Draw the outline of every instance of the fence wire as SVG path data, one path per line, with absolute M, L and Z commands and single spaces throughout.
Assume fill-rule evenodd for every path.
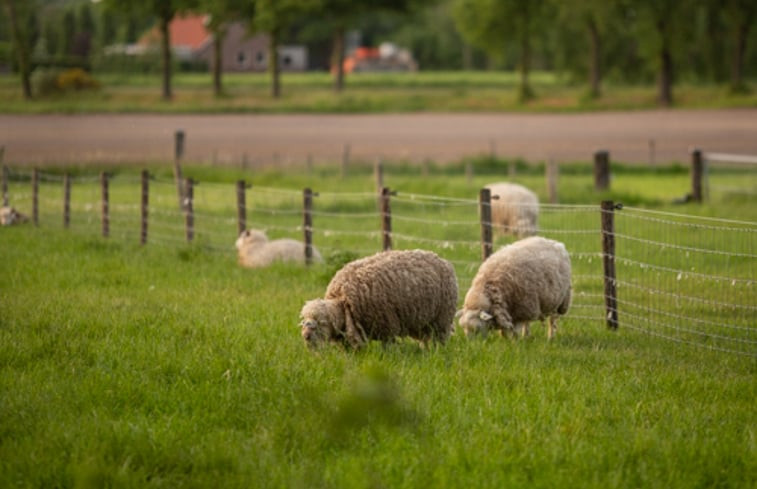
M 615 213 L 617 310 L 621 329 L 650 335 L 672 342 L 757 358 L 757 223 L 704 218 L 627 207 Z M 455 265 L 462 300 L 482 261 L 481 227 L 478 198 L 465 199 L 399 192 L 391 197 L 392 249 L 422 248 L 435 252 Z M 538 226 L 540 235 L 564 242 L 571 255 L 574 297 L 568 319 L 604 325 L 607 312 L 605 308 L 603 260 L 599 205 L 540 205 Z M 312 210 L 312 243 L 328 261 L 332 256 L 362 257 L 382 250 L 382 213 L 377 193 L 336 193 L 315 193 Z M 235 184 L 204 182 L 194 185 L 194 244 L 234 257 L 240 214 Z M 245 227 L 264 230 L 270 239 L 287 238 L 303 240 L 303 190 L 255 187 L 245 191 Z M 174 247 L 187 243 L 185 214 L 179 206 L 175 181 L 155 179 L 149 181 L 148 246 Z M 140 180 L 131 175 L 111 177 L 109 187 L 109 237 L 138 245 L 142 226 Z M 101 233 L 101 193 L 99 177 L 87 175 L 71 178 L 70 231 L 95 236 Z M 39 173 L 38 220 L 41 227 L 63 227 L 63 178 Z M 11 205 L 30 215 L 34 199 L 30 175 L 15 173 L 9 183 L 8 194 Z M 494 250 L 517 239 L 493 222 Z

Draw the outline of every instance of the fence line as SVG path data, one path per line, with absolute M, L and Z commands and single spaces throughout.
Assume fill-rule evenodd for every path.
M 233 184 L 205 183 L 196 186 L 186 181 L 184 209 L 176 208 L 174 180 L 124 176 L 57 176 L 39 172 L 29 180 L 10 180 L 7 194 L 12 204 L 37 208 L 39 225 L 60 226 L 62 216 L 65 229 L 96 234 L 100 223 L 103 235 L 144 244 L 176 246 L 192 241 L 217 252 L 233 253 L 233 244 L 243 224 L 270 232 L 273 237 L 299 237 L 324 253 L 351 251 L 359 256 L 390 248 L 424 247 L 448 259 L 456 268 L 462 294 L 471 283 L 483 256 L 515 238 L 498 235 L 505 228 L 486 215 L 492 203 L 483 198 L 467 199 L 405 193 L 382 188 L 382 199 L 375 193 L 311 193 L 308 213 L 304 191 Z M 573 262 L 574 300 L 567 318 L 590 321 L 683 344 L 757 358 L 757 223 L 695 216 L 628 207 L 621 209 L 611 203 L 607 206 L 546 204 L 540 205 L 539 234 L 564 241 Z M 601 228 L 602 217 L 613 216 L 614 226 Z M 614 248 L 601 244 L 608 239 L 614 241 Z M 614 277 L 607 265 L 615 266 Z

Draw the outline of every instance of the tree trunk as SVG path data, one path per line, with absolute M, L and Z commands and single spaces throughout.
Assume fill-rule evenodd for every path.
M 222 27 L 215 28 L 213 45 L 214 51 L 213 78 L 214 95 L 217 97 L 221 96 L 223 91 L 222 86 L 223 53 L 222 52 L 223 41 L 225 36 L 225 29 Z
M 162 99 L 168 101 L 172 100 L 171 79 L 171 71 L 172 73 L 171 58 L 170 33 L 169 25 L 173 15 L 165 13 L 161 16 L 160 23 L 161 41 L 162 63 Z
M 27 46 L 25 37 L 18 22 L 15 6 L 15 0 L 5 0 L 4 2 L 9 20 L 11 34 L 15 47 L 21 80 L 24 99 L 28 100 L 32 98 L 31 81 L 30 52 L 29 46 Z
M 591 16 L 588 20 L 588 26 L 590 38 L 590 96 L 593 98 L 599 98 L 601 95 L 601 41 L 597 24 Z
M 270 33 L 269 56 L 269 68 L 272 78 L 272 98 L 279 98 L 281 94 L 280 79 L 280 71 L 278 55 L 279 33 L 278 28 L 273 28 Z
M 744 90 L 745 86 L 743 79 L 743 70 L 747 39 L 749 31 L 749 23 L 746 21 L 741 21 L 737 27 L 731 70 L 731 91 L 738 92 Z
M 334 73 L 334 91 L 338 93 L 342 92 L 344 88 L 344 81 L 345 75 L 344 70 L 345 48 L 345 32 L 344 27 L 340 25 L 335 29 L 333 42 L 332 63 L 336 70 Z
M 531 49 L 528 29 L 526 28 L 522 36 L 521 43 L 521 52 L 520 75 L 521 79 L 519 93 L 519 101 L 524 102 L 530 100 L 533 96 L 533 92 L 530 86 L 529 81 L 531 58 Z
M 658 104 L 667 107 L 671 106 L 673 102 L 672 90 L 673 78 L 673 65 L 671 52 L 669 47 L 665 21 L 661 19 L 657 23 L 658 35 L 659 33 L 661 41 L 660 52 L 660 69 L 658 85 Z

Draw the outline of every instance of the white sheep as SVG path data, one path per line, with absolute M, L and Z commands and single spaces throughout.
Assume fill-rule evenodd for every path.
M 304 243 L 291 239 L 285 239 L 269 240 L 265 233 L 259 230 L 249 229 L 242 232 L 236 241 L 235 245 L 238 253 L 238 261 L 241 266 L 252 268 L 266 267 L 274 262 L 284 262 L 305 263 L 305 247 Z M 315 247 L 311 247 L 312 251 L 312 263 L 319 263 L 323 261 L 321 254 Z
M 536 194 L 524 186 L 506 182 L 489 184 L 484 187 L 491 191 L 491 219 L 493 230 L 500 235 L 512 234 L 519 238 L 535 235 L 538 231 L 539 200 Z
M 27 216 L 23 215 L 14 208 L 9 206 L 2 206 L 0 209 L 0 225 L 5 226 L 26 222 L 29 220 Z
M 515 242 L 498 250 L 482 263 L 465 297 L 463 308 L 459 313 L 459 322 L 466 334 L 485 333 L 492 329 L 498 330 L 504 335 L 528 335 L 529 321 L 548 319 L 548 339 L 552 338 L 556 332 L 558 316 L 567 313 L 571 300 L 571 264 L 569 255 L 563 243 L 540 237 L 530 237 Z
M 339 343 L 354 348 L 359 348 L 371 340 L 390 342 L 399 337 L 410 337 L 425 344 L 432 339 L 443 344 L 452 332 L 458 293 L 457 281 L 453 266 L 432 252 L 420 250 L 386 251 L 348 263 L 333 276 L 324 298 L 307 301 L 301 311 L 301 334 L 307 345 L 313 347 L 329 342 Z

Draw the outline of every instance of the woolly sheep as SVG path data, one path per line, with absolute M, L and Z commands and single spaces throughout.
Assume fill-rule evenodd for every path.
M 528 335 L 529 321 L 548 319 L 548 339 L 552 338 L 556 332 L 558 316 L 567 313 L 571 299 L 571 265 L 569 255 L 563 243 L 540 237 L 530 237 L 515 242 L 498 250 L 482 263 L 465 297 L 463 309 L 458 312 L 460 324 L 468 336 L 477 333 L 485 333 L 492 329 L 498 330 L 504 335 Z
M 0 209 L 0 225 L 5 226 L 26 222 L 28 221 L 28 217 L 22 214 L 12 207 L 6 206 L 2 206 Z
M 238 253 L 238 261 L 242 266 L 252 268 L 265 267 L 276 261 L 301 263 L 305 263 L 305 245 L 301 242 L 291 239 L 280 239 L 270 241 L 264 232 L 253 229 L 249 229 L 242 232 L 235 243 Z M 316 248 L 312 246 L 312 263 L 318 263 L 323 261 L 322 257 Z
M 348 263 L 333 276 L 324 298 L 307 301 L 301 311 L 301 335 L 309 347 L 319 346 L 327 342 L 333 342 L 357 349 L 372 340 L 390 342 L 399 337 L 410 337 L 426 345 L 430 339 L 444 344 L 452 332 L 458 293 L 457 281 L 454 269 L 450 263 L 432 252 L 420 250 L 386 251 Z
M 500 182 L 484 186 L 490 190 L 492 198 L 491 203 L 491 220 L 493 228 L 499 235 L 512 234 L 519 238 L 535 235 L 539 229 L 537 225 L 539 210 L 539 201 L 535 193 L 523 186 L 514 183 Z

